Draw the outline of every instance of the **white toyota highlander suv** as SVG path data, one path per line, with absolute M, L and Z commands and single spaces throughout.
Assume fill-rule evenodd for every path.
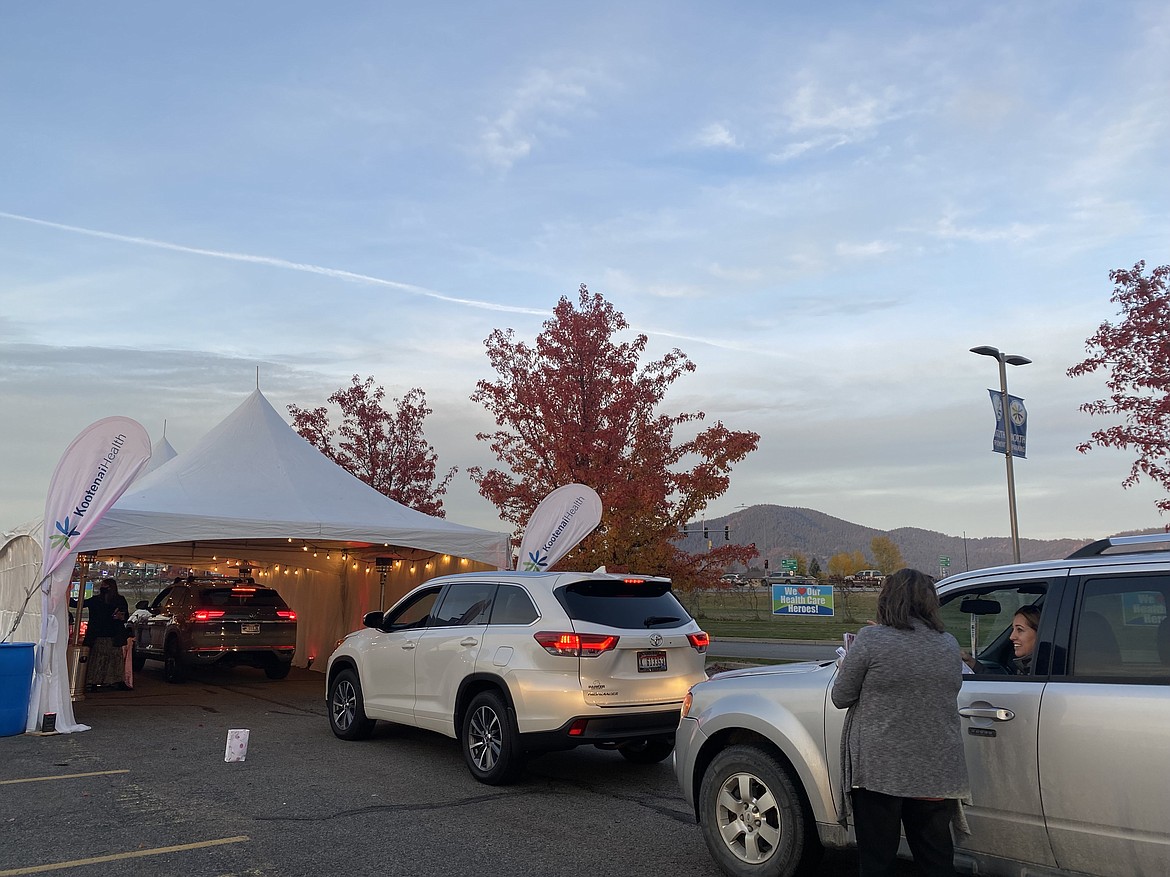
M 440 577 L 417 587 L 385 613 L 376 610 L 364 616 L 364 629 L 349 634 L 329 658 L 325 696 L 333 734 L 348 741 L 369 737 L 377 719 L 432 730 L 458 739 L 466 762 L 476 780 L 500 785 L 518 777 L 527 753 L 571 748 L 584 744 L 616 749 L 632 763 L 656 763 L 671 755 L 682 701 L 690 686 L 704 678 L 708 637 L 672 593 L 669 579 L 594 572 L 482 572 Z

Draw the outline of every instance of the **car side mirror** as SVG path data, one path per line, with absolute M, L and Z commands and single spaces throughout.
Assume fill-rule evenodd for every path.
M 982 598 L 965 598 L 961 603 L 959 608 L 961 612 L 974 615 L 996 615 L 1000 613 L 1001 609 L 1000 601 Z
M 375 610 L 367 613 L 363 616 L 363 626 L 378 629 L 380 629 L 384 620 L 384 612 Z

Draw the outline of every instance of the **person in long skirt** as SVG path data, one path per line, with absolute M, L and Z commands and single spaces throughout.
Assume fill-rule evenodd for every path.
M 98 592 L 83 603 L 89 614 L 84 644 L 90 648 L 86 675 L 87 687 L 111 687 L 124 690 L 128 689 L 125 679 L 125 657 L 123 649 L 127 639 L 126 620 L 128 616 L 128 603 L 118 592 L 116 579 L 106 578 L 101 581 Z

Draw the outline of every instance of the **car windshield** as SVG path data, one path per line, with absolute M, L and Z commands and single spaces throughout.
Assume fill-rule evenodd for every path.
M 633 629 L 680 627 L 691 621 L 690 615 L 672 593 L 669 581 L 632 579 L 628 580 L 604 579 L 579 581 L 557 590 L 557 598 L 572 619 L 618 628 Z

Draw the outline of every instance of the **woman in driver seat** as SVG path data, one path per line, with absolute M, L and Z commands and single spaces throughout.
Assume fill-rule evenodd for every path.
M 1009 638 L 1013 646 L 1014 656 L 1011 668 L 1016 675 L 1027 675 L 1031 673 L 1031 667 L 1036 641 L 1038 625 L 1040 617 L 1040 610 L 1038 606 L 1031 605 L 1020 608 L 1013 617 L 1011 633 Z
M 1022 607 L 1014 614 L 1009 638 L 1013 648 L 1013 659 L 1005 668 L 1013 675 L 1030 675 L 1037 634 L 1038 625 L 1041 612 L 1038 606 L 1031 605 Z M 963 660 L 973 672 L 984 672 L 988 669 L 967 652 L 962 651 Z M 994 672 L 1003 672 L 1001 669 Z

